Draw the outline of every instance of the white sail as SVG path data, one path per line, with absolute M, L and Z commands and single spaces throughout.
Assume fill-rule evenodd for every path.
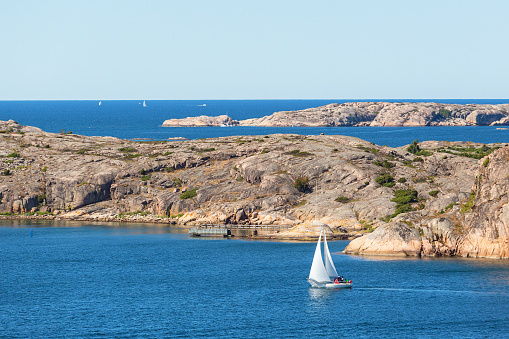
M 147 107 L 146 102 L 145 104 L 145 99 L 143 102 L 143 107 Z
M 326 271 L 329 277 L 333 278 L 338 277 L 338 275 L 335 267 L 330 254 L 327 243 L 326 238 L 325 231 L 324 233 L 324 258 Z
M 321 232 L 318 240 L 311 268 L 309 276 L 309 279 L 313 280 L 317 282 L 330 282 L 331 280 L 327 272 L 322 259 L 321 248 L 321 238 L 322 232 Z
M 101 103 L 103 102 L 99 101 L 99 106 L 103 104 Z

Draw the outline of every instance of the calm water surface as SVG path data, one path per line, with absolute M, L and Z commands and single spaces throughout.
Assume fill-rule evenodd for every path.
M 57 225 L 10 221 L 2 221 L 0 229 L 0 337 L 17 338 L 37 337 L 48 338 L 198 337 L 343 337 L 507 337 L 509 332 L 509 261 L 448 258 L 434 259 L 403 259 L 350 256 L 339 254 L 348 242 L 332 242 L 329 246 L 339 272 L 355 282 L 352 290 L 323 290 L 310 288 L 306 281 L 315 247 L 315 243 L 285 243 L 224 239 L 190 238 L 185 231 L 162 227 L 130 226 L 109 227 L 102 225 L 62 223 Z
M 355 100 L 332 99 L 327 100 L 169 100 L 147 101 L 147 107 L 142 106 L 142 100 L 103 101 L 100 107 L 98 101 L 0 101 L 0 120 L 14 119 L 23 125 L 35 126 L 49 132 L 71 131 L 76 134 L 92 136 L 111 136 L 127 139 L 148 139 L 163 140 L 176 137 L 184 137 L 190 139 L 208 138 L 238 135 L 265 135 L 279 133 L 307 135 L 317 135 L 321 133 L 328 135 L 345 135 L 357 137 L 381 145 L 396 147 L 409 144 L 416 139 L 420 141 L 430 140 L 469 141 L 484 143 L 509 142 L 509 130 L 498 130 L 494 127 L 486 126 L 464 127 L 300 127 L 199 127 L 195 128 L 161 127 L 162 123 L 167 119 L 201 115 L 216 116 L 224 114 L 238 120 L 263 117 L 277 111 L 300 110 L 313 107 L 317 107 L 332 103 L 342 103 Z M 509 99 L 451 99 L 447 100 L 427 99 L 409 100 L 377 99 L 372 101 L 436 102 L 458 104 L 496 104 L 509 103 Z

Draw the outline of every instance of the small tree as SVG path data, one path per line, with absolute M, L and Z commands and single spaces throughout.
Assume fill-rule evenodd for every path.
M 307 177 L 299 177 L 295 179 L 294 186 L 299 192 L 303 192 L 303 193 L 311 191 L 309 184 L 309 181 Z
M 420 152 L 421 150 L 418 144 L 418 140 L 416 138 L 407 149 L 408 152 L 414 154 L 416 154 Z

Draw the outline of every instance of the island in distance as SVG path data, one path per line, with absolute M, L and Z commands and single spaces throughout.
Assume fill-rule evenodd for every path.
M 168 119 L 163 122 L 162 127 L 194 127 L 217 126 L 250 126 L 273 127 L 328 127 L 351 126 L 434 126 L 509 125 L 509 104 L 492 105 L 488 104 L 446 104 L 426 102 L 417 103 L 363 102 L 351 102 L 342 104 L 331 104 L 324 106 L 297 111 L 286 111 L 276 112 L 269 116 L 244 120 L 235 120 L 226 115 L 213 117 L 207 116 L 189 117 L 181 119 Z
M 500 258 L 509 258 L 509 146 L 505 144 L 478 144 L 467 142 L 428 141 L 397 148 L 376 145 L 355 137 L 322 135 L 314 136 L 279 134 L 260 136 L 238 136 L 182 141 L 131 141 L 108 137 L 92 137 L 63 133 L 47 133 L 37 128 L 23 126 L 11 120 L 0 124 L 0 218 L 26 218 L 126 222 L 156 222 L 188 227 L 205 224 L 286 225 L 291 228 L 269 235 L 276 239 L 309 240 L 319 234 L 313 226 L 314 219 L 328 225 L 328 233 L 337 239 L 354 238 L 345 251 L 349 253 L 392 255 L 433 256 L 437 255 Z

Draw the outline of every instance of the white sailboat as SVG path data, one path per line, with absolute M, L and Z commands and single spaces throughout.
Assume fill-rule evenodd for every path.
M 312 287 L 327 288 L 352 288 L 352 281 L 343 279 L 338 275 L 329 251 L 326 239 L 325 228 L 322 227 L 315 252 L 308 280 Z M 322 257 L 321 244 L 322 234 L 324 239 L 324 251 L 323 260 Z
M 147 107 L 145 100 L 143 102 L 143 107 Z
M 102 104 L 102 102 L 100 100 L 98 105 L 101 106 Z

